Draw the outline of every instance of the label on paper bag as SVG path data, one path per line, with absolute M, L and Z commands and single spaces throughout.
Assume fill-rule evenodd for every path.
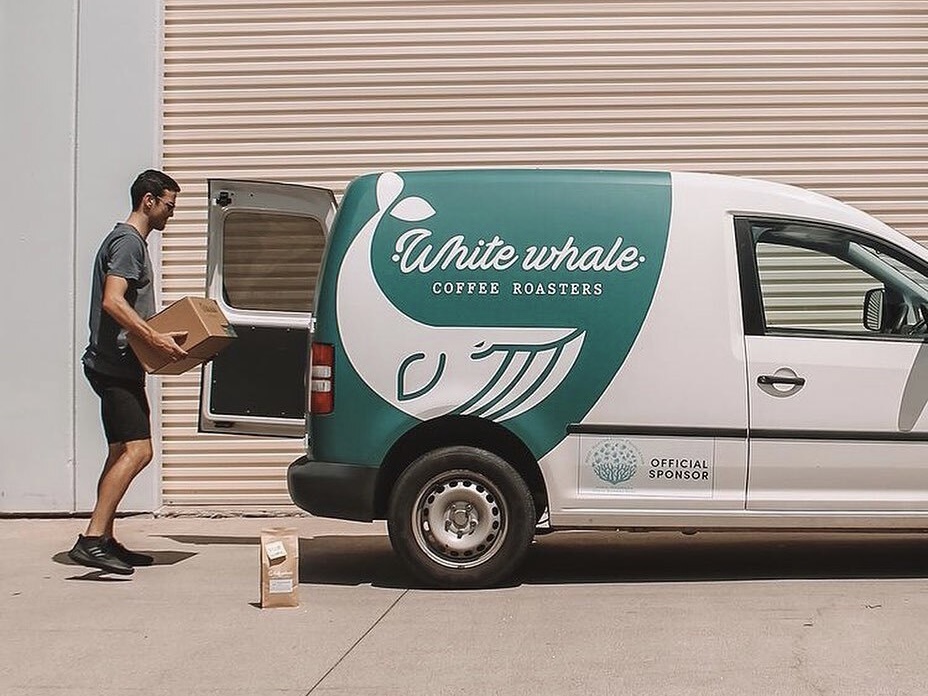
M 293 590 L 293 582 L 292 578 L 271 578 L 269 582 L 269 593 L 272 594 L 291 593 Z
M 265 549 L 268 559 L 272 561 L 281 558 L 285 558 L 287 554 L 283 541 L 276 541 L 269 544 L 265 545 Z

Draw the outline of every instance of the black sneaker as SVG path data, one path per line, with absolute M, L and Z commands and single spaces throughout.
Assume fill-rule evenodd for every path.
M 155 560 L 152 556 L 132 551 L 128 549 L 119 542 L 114 537 L 104 537 L 103 542 L 104 548 L 110 553 L 118 559 L 127 564 L 134 567 L 139 566 L 152 566 Z
M 103 537 L 86 537 L 79 535 L 77 542 L 68 554 L 69 558 L 80 565 L 96 568 L 107 572 L 126 575 L 131 575 L 134 571 L 133 567 L 110 552 L 106 545 Z

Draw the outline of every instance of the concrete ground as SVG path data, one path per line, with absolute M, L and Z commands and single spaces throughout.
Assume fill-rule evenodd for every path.
M 144 516 L 119 520 L 116 532 L 129 547 L 154 553 L 157 564 L 125 579 L 71 565 L 65 554 L 86 521 L 0 519 L 0 695 L 136 695 L 533 694 L 891 695 L 928 693 L 928 536 L 840 535 L 557 533 L 538 538 L 519 577 L 508 587 L 479 591 L 438 591 L 420 588 L 395 559 L 381 524 L 340 523 L 310 518 L 156 518 Z M 300 607 L 291 609 L 259 609 L 258 535 L 263 528 L 295 525 L 301 537 Z

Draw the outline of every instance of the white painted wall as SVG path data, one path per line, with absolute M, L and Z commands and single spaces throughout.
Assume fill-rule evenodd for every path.
M 0 208 L 3 220 L 0 238 L 0 302 L 4 340 L 0 341 L 0 440 L 0 510 L 69 510 L 73 503 L 73 321 L 75 83 L 76 7 L 52 0 L 37 0 L 27 3 L 3 0 L 0 10 L 0 94 L 4 95 L 0 116 Z
M 161 101 L 160 63 L 162 34 L 160 0 L 80 0 L 78 95 L 78 118 L 77 183 L 75 356 L 78 363 L 88 338 L 88 310 L 92 262 L 101 241 L 117 221 L 124 220 L 131 209 L 129 188 L 136 175 L 145 168 L 160 167 Z M 75 474 L 76 510 L 92 509 L 96 486 L 106 447 L 98 412 L 98 400 L 80 373 L 76 391 L 76 465 Z M 156 460 L 130 487 L 121 510 L 151 510 L 160 507 L 160 460 L 157 412 L 154 413 Z M 160 277 L 158 252 L 160 241 L 158 232 L 149 237 L 156 277 Z M 149 399 L 154 408 L 159 401 L 154 382 L 149 384 Z
M 80 372 L 80 356 L 86 344 L 91 264 L 98 245 L 114 223 L 129 214 L 129 186 L 137 172 L 160 163 L 160 92 L 161 2 L 157 0 L 29 0 L 0 0 L 0 163 L 0 210 L 4 211 L 0 244 L 0 302 L 3 331 L 0 349 L 0 512 L 64 512 L 89 510 L 94 503 L 96 482 L 107 449 L 98 415 L 98 402 Z M 151 510 L 160 506 L 158 454 L 155 463 L 133 484 L 121 510 Z

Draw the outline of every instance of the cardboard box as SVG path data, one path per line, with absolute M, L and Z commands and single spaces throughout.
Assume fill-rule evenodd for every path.
M 262 530 L 260 537 L 261 550 L 260 555 L 261 573 L 260 604 L 262 608 L 273 607 L 299 607 L 299 540 L 296 528 L 271 528 Z
M 235 338 L 234 330 L 214 300 L 197 297 L 184 297 L 147 320 L 148 324 L 157 331 L 163 333 L 186 331 L 188 336 L 177 343 L 189 353 L 187 358 L 174 362 L 167 358 L 136 336 L 129 335 L 129 343 L 146 372 L 154 374 L 181 374 L 214 357 Z

